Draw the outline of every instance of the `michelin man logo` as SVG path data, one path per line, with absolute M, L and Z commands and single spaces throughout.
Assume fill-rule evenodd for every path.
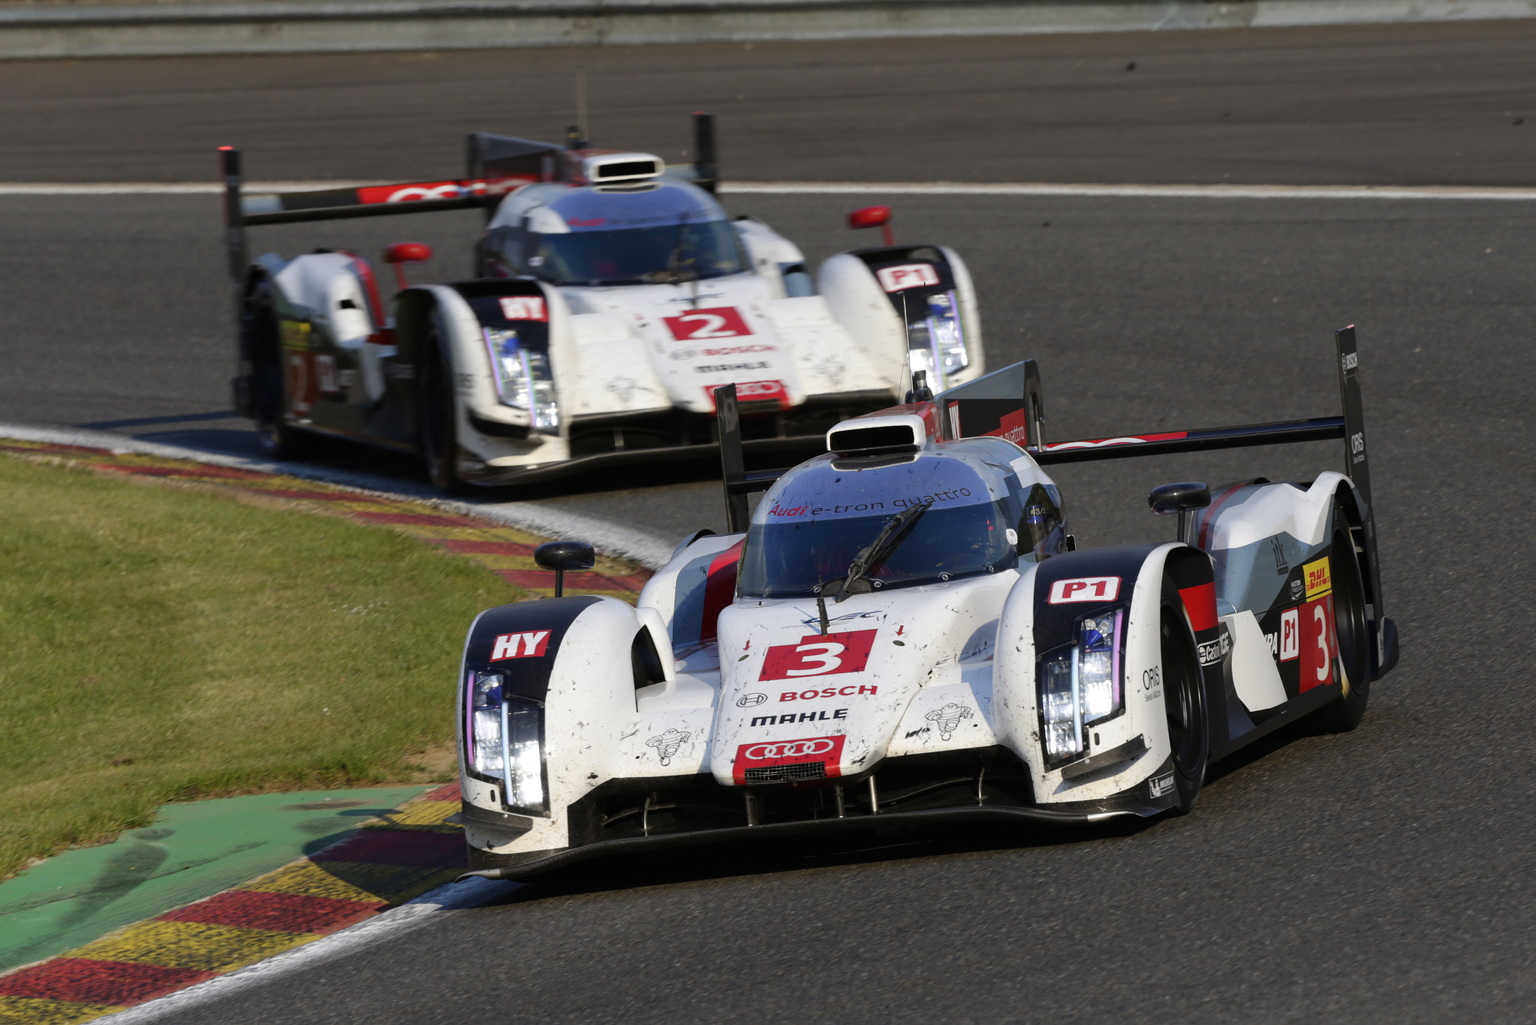
M 925 719 L 935 723 L 939 731 L 942 740 L 949 741 L 962 720 L 970 718 L 973 714 L 969 707 L 954 703 L 947 703 L 941 707 L 930 711 L 925 715 Z
M 674 728 L 670 728 L 663 733 L 652 737 L 647 740 L 647 745 L 656 748 L 662 766 L 668 766 L 682 744 L 688 741 L 692 733 L 685 731 L 680 731 Z

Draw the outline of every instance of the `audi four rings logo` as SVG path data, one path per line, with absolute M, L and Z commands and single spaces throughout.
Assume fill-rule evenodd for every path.
M 783 742 L 761 743 L 745 747 L 742 751 L 743 756 L 754 761 L 779 758 L 800 758 L 832 753 L 837 745 L 831 737 Z

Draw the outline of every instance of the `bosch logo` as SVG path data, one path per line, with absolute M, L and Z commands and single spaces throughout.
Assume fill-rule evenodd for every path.
M 830 738 L 815 739 L 756 744 L 747 746 L 742 750 L 743 757 L 755 761 L 783 758 L 803 758 L 831 754 L 836 748 L 835 742 Z
M 729 347 L 706 349 L 702 351 L 702 355 L 708 357 L 718 357 L 736 355 L 762 353 L 776 351 L 774 346 L 762 344 L 753 344 Z
M 738 707 L 752 707 L 763 704 L 768 700 L 768 696 L 764 693 L 758 692 L 743 694 L 737 701 Z

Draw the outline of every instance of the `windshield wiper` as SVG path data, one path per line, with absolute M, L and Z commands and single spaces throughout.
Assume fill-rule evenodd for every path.
M 866 593 L 873 588 L 864 578 L 871 568 L 880 564 L 904 541 L 917 521 L 932 505 L 932 499 L 926 502 L 909 506 L 888 520 L 868 546 L 855 555 L 843 577 L 825 581 L 818 588 L 817 602 L 822 635 L 827 635 L 829 626 L 825 605 L 825 591 L 833 585 L 837 586 L 834 602 L 840 603 L 853 593 Z

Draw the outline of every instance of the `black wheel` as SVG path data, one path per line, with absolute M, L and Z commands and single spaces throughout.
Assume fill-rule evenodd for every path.
M 1203 785 L 1209 750 L 1209 736 L 1207 710 L 1197 648 L 1181 599 L 1171 583 L 1165 582 L 1161 604 L 1161 648 L 1164 700 L 1177 800 L 1171 812 L 1183 815 L 1193 809 Z
M 453 386 L 452 367 L 442 339 L 440 326 L 434 317 L 427 334 L 427 345 L 421 365 L 420 424 L 420 445 L 429 479 L 434 487 L 449 495 L 460 493 L 465 485 L 457 473 L 456 399 Z
M 1369 698 L 1371 637 L 1366 616 L 1363 580 L 1359 560 L 1342 510 L 1336 510 L 1330 562 L 1337 652 L 1334 661 L 1334 671 L 1341 685 L 1341 695 L 1318 712 L 1318 724 L 1330 732 L 1346 732 L 1358 726 L 1365 714 Z
M 265 457 L 277 460 L 289 459 L 299 455 L 303 436 L 284 421 L 286 406 L 285 377 L 275 315 L 268 303 L 258 302 L 254 314 L 257 345 L 253 360 L 252 403 L 255 421 L 258 447 Z

